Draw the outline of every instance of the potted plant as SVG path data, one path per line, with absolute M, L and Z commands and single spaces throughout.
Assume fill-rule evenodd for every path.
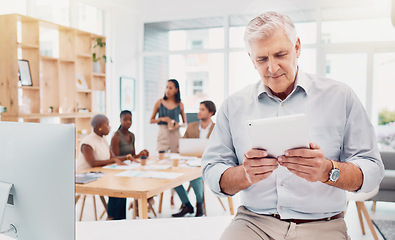
M 106 46 L 106 42 L 104 42 L 102 38 L 96 38 L 94 42 L 92 47 L 94 50 L 93 54 L 92 52 L 93 70 L 95 72 L 101 72 L 101 63 L 106 63 L 107 61 L 107 56 L 106 56 L 104 47 Z M 110 60 L 112 63 L 111 57 Z
M 7 112 L 7 108 L 4 106 L 0 106 L 0 122 L 1 120 L 1 113 L 6 112 Z

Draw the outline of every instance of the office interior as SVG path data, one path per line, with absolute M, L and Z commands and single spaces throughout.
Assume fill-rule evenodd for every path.
M 187 113 L 196 113 L 202 100 L 212 100 L 218 109 L 227 97 L 251 83 L 257 82 L 259 78 L 245 49 L 243 39 L 244 28 L 250 19 L 262 12 L 272 10 L 288 14 L 295 23 L 302 45 L 299 67 L 307 72 L 342 81 L 352 88 L 363 104 L 377 134 L 377 140 L 381 151 L 395 151 L 395 74 L 395 2 L 390 0 L 345 0 L 303 0 L 299 1 L 285 0 L 209 1 L 171 0 L 164 1 L 158 0 L 55 0 L 0 0 L 0 14 L 18 14 L 91 33 L 99 38 L 104 37 L 106 42 L 105 53 L 107 60 L 97 77 L 105 81 L 98 94 L 96 110 L 105 114 L 109 119 L 111 130 L 108 141 L 119 126 L 119 113 L 125 105 L 133 114 L 133 123 L 131 130 L 136 136 L 136 150 L 147 149 L 155 156 L 158 127 L 149 122 L 155 102 L 163 96 L 167 80 L 173 78 L 179 80 L 181 95 Z M 76 123 L 57 116 L 67 110 L 58 102 L 54 110 L 50 104 L 41 104 L 37 111 L 45 117 L 32 119 L 22 115 L 11 121 L 57 123 Z M 347 222 L 352 239 L 374 239 L 365 221 L 366 235 L 362 234 L 359 223 L 358 214 L 354 204 L 350 204 L 350 215 L 346 216 Z M 40 30 L 40 34 L 45 34 L 45 39 L 40 44 L 40 54 L 55 58 L 59 57 L 60 46 L 52 43 L 58 39 L 53 33 Z M 376 213 L 372 211 L 373 202 L 367 201 L 366 205 L 370 213 L 395 221 L 395 204 L 390 202 L 377 202 Z M 206 187 L 207 217 L 229 216 L 229 210 L 224 211 L 216 198 Z M 164 193 L 163 213 L 156 217 L 149 213 L 149 217 L 169 219 L 177 209 L 169 205 L 170 191 Z M 94 221 L 91 203 L 88 199 L 83 221 Z M 93 116 L 93 106 L 81 107 L 72 111 Z M 89 124 L 82 123 L 76 134 L 81 136 L 91 131 Z M 236 195 L 233 203 L 236 209 L 241 199 Z M 2 112 L 0 120 L 7 121 L 7 112 Z M 97 203 L 99 215 L 104 209 Z M 140 221 L 129 219 L 133 214 L 128 211 L 128 221 Z M 180 203 L 178 196 L 174 195 L 176 204 Z M 27 102 L 19 100 L 20 108 Z M 55 111 L 53 116 L 47 115 L 50 111 Z M 384 239 L 378 234 L 379 239 Z

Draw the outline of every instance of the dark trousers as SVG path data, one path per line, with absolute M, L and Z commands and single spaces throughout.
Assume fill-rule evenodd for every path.
M 119 220 L 126 219 L 126 198 L 120 198 L 110 197 L 108 203 L 107 209 L 107 213 L 108 217 L 112 218 L 115 220 Z

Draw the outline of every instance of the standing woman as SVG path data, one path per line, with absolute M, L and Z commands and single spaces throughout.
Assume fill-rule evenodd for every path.
M 111 149 L 113 153 L 117 156 L 129 156 L 129 159 L 133 161 L 134 160 L 142 156 L 148 157 L 149 153 L 146 149 L 142 150 L 139 154 L 136 155 L 135 150 L 135 137 L 133 133 L 128 130 L 132 124 L 132 114 L 129 110 L 125 110 L 120 113 L 120 118 L 121 124 L 117 131 L 114 134 L 111 140 Z M 111 216 L 111 220 L 117 220 L 126 219 L 126 198 L 118 198 L 112 197 L 109 198 L 108 211 L 108 216 Z
M 155 104 L 153 112 L 150 121 L 151 125 L 157 123 L 159 126 L 157 141 L 157 151 L 167 151 L 170 149 L 171 152 L 178 152 L 180 134 L 179 131 L 179 116 L 181 115 L 182 120 L 184 125 L 186 122 L 186 116 L 184 110 L 184 106 L 181 100 L 179 85 L 178 81 L 174 79 L 170 79 L 167 83 L 165 93 L 163 98 L 158 100 Z M 155 117 L 158 113 L 158 118 Z

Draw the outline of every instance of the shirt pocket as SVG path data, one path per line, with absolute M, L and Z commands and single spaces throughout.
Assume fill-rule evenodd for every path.
M 340 154 L 342 150 L 343 141 L 342 138 L 342 133 L 339 127 L 333 126 L 318 126 L 309 129 L 309 141 L 318 144 L 327 159 L 338 160 L 340 159 Z

